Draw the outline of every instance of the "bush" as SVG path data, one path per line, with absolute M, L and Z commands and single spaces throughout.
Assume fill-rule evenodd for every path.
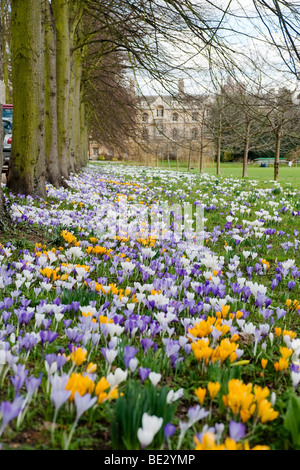
M 223 152 L 222 161 L 225 162 L 230 162 L 234 161 L 234 155 L 231 150 L 227 150 Z

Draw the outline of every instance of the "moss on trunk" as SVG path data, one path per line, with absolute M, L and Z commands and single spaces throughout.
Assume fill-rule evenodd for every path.
M 47 180 L 54 185 L 59 185 L 61 181 L 58 160 L 57 135 L 57 98 L 56 75 L 56 34 L 54 20 L 52 10 L 49 2 L 44 2 L 44 13 L 45 51 L 45 154 L 47 173 Z
M 42 33 L 41 8 L 42 0 L 13 0 L 12 6 L 11 46 L 12 56 L 12 78 L 14 93 L 14 107 L 13 134 L 11 162 L 8 178 L 8 186 L 13 192 L 44 197 L 46 193 L 45 184 L 45 160 L 44 137 L 44 102 L 43 98 L 44 92 L 43 42 Z
M 63 178 L 68 179 L 70 170 L 69 150 L 69 99 L 70 77 L 70 49 L 69 14 L 69 0 L 52 0 L 51 3 L 55 22 L 56 34 L 56 61 L 57 107 L 57 130 L 58 160 L 60 173 Z

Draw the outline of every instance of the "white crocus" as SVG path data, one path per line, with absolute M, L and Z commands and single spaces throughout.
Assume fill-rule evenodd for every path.
M 142 417 L 142 427 L 138 429 L 137 436 L 142 447 L 142 448 L 146 448 L 152 442 L 154 437 L 160 429 L 162 426 L 163 422 L 163 418 L 155 416 L 155 415 L 151 416 L 146 413 L 144 413 Z
M 154 372 L 150 372 L 149 377 L 150 380 L 153 386 L 156 386 L 159 382 L 161 379 L 161 374 Z
M 182 389 L 178 389 L 175 393 L 174 390 L 170 390 L 168 393 L 167 398 L 166 397 L 167 404 L 169 404 L 176 401 L 183 396 L 183 389 L 181 388 Z
M 125 371 L 119 368 L 117 368 L 114 373 L 111 373 L 107 375 L 107 380 L 111 388 L 117 387 L 120 383 L 126 380 L 128 372 L 127 370 Z

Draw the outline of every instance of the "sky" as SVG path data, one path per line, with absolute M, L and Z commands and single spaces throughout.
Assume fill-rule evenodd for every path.
M 259 17 L 252 0 L 217 0 L 212 3 L 207 0 L 206 4 L 211 3 L 212 15 L 214 19 L 219 12 L 218 7 L 225 9 L 228 7 L 228 12 L 222 19 L 219 33 L 231 50 L 230 54 L 231 60 L 235 61 L 236 68 L 232 67 L 232 73 L 249 86 L 252 87 L 260 81 L 267 87 L 279 88 L 282 84 L 292 89 L 296 88 L 298 82 L 280 56 L 277 48 L 271 45 L 271 39 L 268 30 Z M 210 61 L 207 60 L 208 50 L 204 50 L 202 54 L 196 54 L 199 43 L 196 37 L 190 34 L 190 48 L 185 47 L 185 53 L 178 50 L 171 51 L 173 46 L 167 45 L 173 57 L 177 57 L 180 64 L 185 64 L 185 72 L 174 71 L 174 90 L 176 89 L 178 76 L 185 77 L 185 90 L 192 93 L 211 91 L 213 82 L 223 81 L 226 74 L 226 65 L 222 55 L 218 55 L 217 50 L 210 49 Z M 164 93 L 165 91 L 160 83 L 150 78 L 140 77 L 139 81 L 141 93 L 146 94 Z M 272 26 L 272 37 L 275 42 L 282 43 L 282 34 L 276 21 Z M 266 16 L 269 27 L 271 18 Z M 286 57 L 287 63 L 289 60 L 287 54 Z M 269 5 L 273 2 L 269 0 Z M 197 2 L 202 0 L 193 0 Z M 254 64 L 260 68 L 254 67 Z

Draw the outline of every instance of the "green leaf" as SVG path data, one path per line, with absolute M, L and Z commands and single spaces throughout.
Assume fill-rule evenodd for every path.
M 288 404 L 287 411 L 284 418 L 284 427 L 290 432 L 292 440 L 294 446 L 300 446 L 300 398 L 295 395 L 291 395 L 290 399 Z

